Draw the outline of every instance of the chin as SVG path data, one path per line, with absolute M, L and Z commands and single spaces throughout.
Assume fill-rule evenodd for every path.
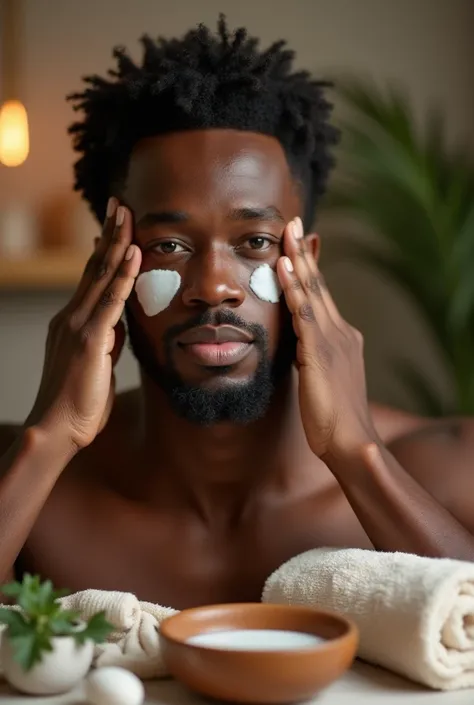
M 213 391 L 230 389 L 234 389 L 238 387 L 244 387 L 251 384 L 256 375 L 242 375 L 237 374 L 231 369 L 220 368 L 206 368 L 207 375 L 205 379 L 195 380 L 183 378 L 181 379 L 187 386 L 207 390 Z

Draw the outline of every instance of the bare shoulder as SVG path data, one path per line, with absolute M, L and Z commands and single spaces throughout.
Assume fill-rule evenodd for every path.
M 137 421 L 140 402 L 139 390 L 131 390 L 117 395 L 107 426 L 92 444 L 78 455 L 71 463 L 71 467 L 85 467 L 96 458 L 100 461 L 105 456 L 110 455 L 111 444 L 116 445 L 119 439 L 124 439 Z M 23 430 L 21 424 L 0 424 L 0 459 L 11 448 Z
M 391 443 L 397 439 L 403 437 L 412 432 L 424 427 L 433 422 L 418 415 L 405 411 L 377 403 L 371 402 L 369 406 L 373 422 L 380 438 L 387 444 Z
M 465 527 L 474 532 L 474 418 L 454 418 L 432 421 L 425 421 L 423 425 L 388 444 L 391 451 L 405 470 L 417 480 L 434 498 L 454 515 Z

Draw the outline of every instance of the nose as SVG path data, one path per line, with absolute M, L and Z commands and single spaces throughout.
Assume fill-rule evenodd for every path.
M 216 307 L 224 305 L 232 307 L 239 307 L 245 299 L 245 292 L 236 275 L 236 264 L 231 255 L 215 252 L 208 252 L 196 258 L 186 274 L 183 291 L 183 301 L 187 306 Z

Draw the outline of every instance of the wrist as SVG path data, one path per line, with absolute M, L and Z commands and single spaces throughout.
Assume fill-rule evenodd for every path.
M 376 448 L 380 451 L 384 445 L 375 430 L 371 430 L 331 444 L 328 448 L 322 459 L 330 470 L 334 472 L 343 472 L 349 468 L 365 466 L 368 453 L 370 453 L 371 448 Z
M 54 467 L 58 465 L 65 467 L 73 458 L 80 449 L 69 438 L 58 429 L 51 429 L 39 423 L 30 423 L 26 422 L 24 426 L 21 435 L 21 445 L 23 450 L 26 454 L 40 457 L 49 463 Z

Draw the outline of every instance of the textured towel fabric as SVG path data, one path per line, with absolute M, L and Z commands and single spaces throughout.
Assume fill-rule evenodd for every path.
M 97 612 L 104 611 L 107 620 L 116 628 L 110 636 L 107 643 L 95 646 L 94 664 L 96 667 L 107 666 L 120 666 L 131 671 L 143 679 L 167 676 L 162 659 L 159 642 L 159 626 L 162 620 L 176 612 L 176 610 L 146 602 L 139 601 L 132 593 L 94 590 L 87 590 L 73 594 L 61 599 L 62 607 L 80 612 L 83 618 L 87 619 Z
M 264 602 L 315 606 L 343 613 L 356 623 L 360 632 L 359 657 L 374 664 L 380 665 L 434 689 L 451 690 L 474 686 L 474 564 L 448 559 L 435 559 L 400 553 L 386 553 L 357 549 L 329 549 L 312 550 L 293 558 L 273 573 L 267 581 L 262 596 Z
M 133 594 L 114 591 L 104 591 L 91 589 L 69 595 L 59 600 L 63 608 L 79 612 L 83 619 L 87 620 L 96 613 L 104 611 L 106 618 L 116 629 L 110 634 L 106 643 L 95 645 L 93 666 L 119 666 L 131 671 L 143 680 L 164 677 L 168 675 L 162 659 L 159 641 L 159 626 L 165 618 L 177 612 L 177 610 L 146 602 L 139 601 Z M 4 628 L 3 624 L 0 628 L 0 639 Z M 11 609 L 18 609 L 18 606 L 7 606 Z
M 451 690 L 474 686 L 474 564 L 447 559 L 434 559 L 399 553 L 385 553 L 355 549 L 328 549 L 313 550 L 295 557 L 282 566 L 267 580 L 262 597 L 262 602 L 311 605 L 336 611 L 351 617 L 359 627 L 360 635 L 359 657 L 435 689 Z M 77 610 L 86 619 L 98 611 L 105 611 L 106 618 L 116 627 L 106 644 L 96 645 L 94 666 L 115 665 L 127 668 L 143 679 L 167 676 L 159 649 L 159 627 L 162 620 L 175 613 L 174 609 L 140 601 L 130 593 L 87 590 L 61 599 L 64 608 Z

